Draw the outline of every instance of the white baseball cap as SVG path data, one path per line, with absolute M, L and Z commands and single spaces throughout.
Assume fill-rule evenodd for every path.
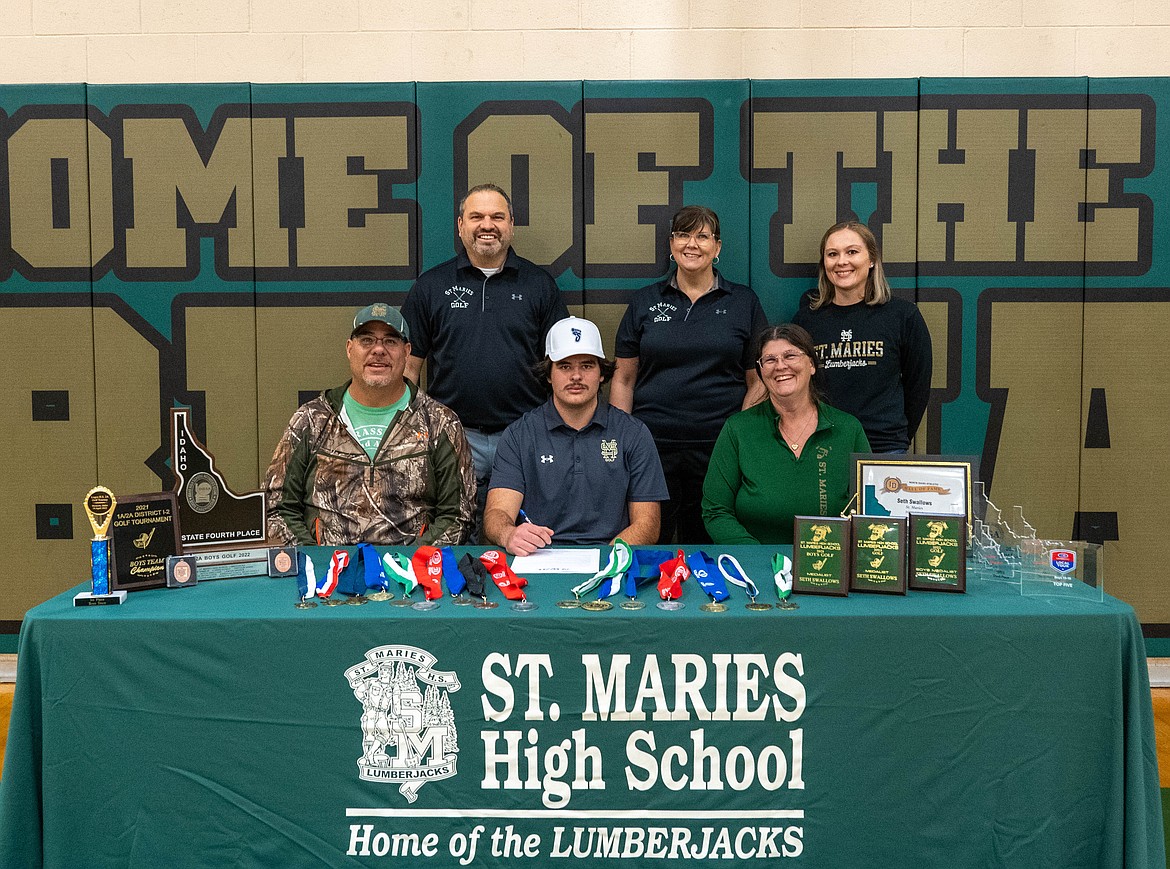
M 599 330 L 594 323 L 586 319 L 570 316 L 559 321 L 553 325 L 547 334 L 545 344 L 545 353 L 551 361 L 558 362 L 570 356 L 581 354 L 592 355 L 602 359 L 606 359 Z

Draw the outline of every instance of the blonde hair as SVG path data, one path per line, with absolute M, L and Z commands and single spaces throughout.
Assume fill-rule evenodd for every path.
M 892 293 L 883 269 L 880 248 L 872 231 L 865 225 L 855 220 L 849 220 L 834 224 L 823 234 L 819 248 L 818 275 L 817 291 L 809 306 L 814 311 L 825 305 L 832 303 L 835 295 L 835 288 L 828 278 L 824 265 L 824 252 L 829 237 L 842 230 L 851 230 L 859 235 L 866 247 L 872 263 L 867 279 L 863 300 L 866 305 L 883 305 L 891 299 Z

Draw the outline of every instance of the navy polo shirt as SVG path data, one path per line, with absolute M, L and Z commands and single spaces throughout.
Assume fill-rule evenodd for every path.
M 745 372 L 755 367 L 755 336 L 768 324 L 758 297 L 749 287 L 726 281 L 716 272 L 714 288 L 694 303 L 674 285 L 674 276 L 636 291 L 617 330 L 615 356 L 639 359 L 634 391 L 633 414 L 646 424 L 659 443 L 715 442 L 726 419 L 741 409 L 746 389 Z
M 523 416 L 506 429 L 498 445 L 491 478 L 491 488 L 507 488 L 523 493 L 522 508 L 534 523 L 554 529 L 553 545 L 606 545 L 629 524 L 628 502 L 667 501 L 669 495 L 656 448 L 647 428 L 638 420 L 600 399 L 592 420 L 579 432 L 563 422 L 551 399 Z
M 411 288 L 401 309 L 410 331 L 413 356 L 429 360 L 427 392 L 456 413 L 465 427 L 488 432 L 500 432 L 520 415 L 540 405 L 546 395 L 545 386 L 530 369 L 544 357 L 544 337 L 553 324 L 569 314 L 554 280 L 545 270 L 509 249 L 502 271 L 488 278 L 470 262 L 466 252 L 423 273 Z

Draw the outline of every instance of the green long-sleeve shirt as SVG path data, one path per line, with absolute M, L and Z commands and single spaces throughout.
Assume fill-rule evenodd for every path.
M 858 419 L 823 403 L 819 404 L 817 425 L 798 459 L 779 436 L 777 412 L 769 400 L 729 417 L 716 442 L 704 483 L 702 510 L 706 527 L 715 544 L 792 544 L 795 515 L 838 515 L 848 504 L 852 453 L 868 453 L 871 449 Z

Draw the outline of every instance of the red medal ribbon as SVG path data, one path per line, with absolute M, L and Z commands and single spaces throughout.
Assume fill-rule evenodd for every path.
M 317 593 L 320 598 L 328 599 L 337 586 L 339 578 L 349 563 L 350 555 L 347 550 L 339 549 L 333 553 L 324 583 Z
M 430 546 L 420 546 L 412 557 L 412 567 L 419 584 L 423 586 L 426 600 L 435 600 L 442 597 L 442 553 L 438 548 Z
M 666 600 L 674 600 L 681 597 L 681 584 L 690 576 L 691 572 L 682 549 L 678 549 L 676 558 L 663 562 L 660 566 L 660 576 L 658 584 L 658 588 L 661 599 Z
M 528 583 L 527 579 L 517 576 L 508 565 L 503 554 L 497 550 L 489 550 L 480 556 L 480 561 L 488 570 L 494 582 L 508 600 L 522 600 L 526 597 L 523 589 Z

